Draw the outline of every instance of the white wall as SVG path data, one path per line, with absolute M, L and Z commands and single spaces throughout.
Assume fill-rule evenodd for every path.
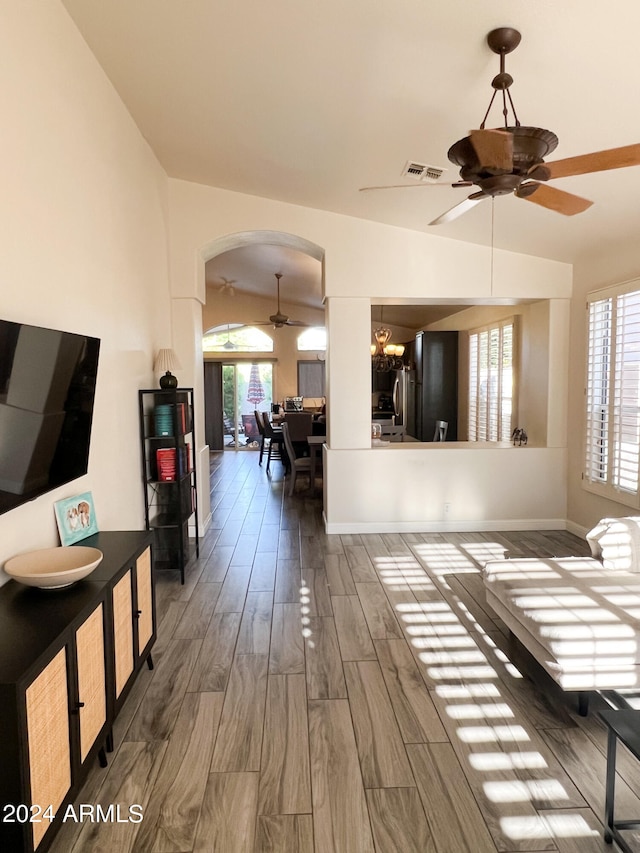
M 564 527 L 566 507 L 566 450 L 525 447 L 479 447 L 476 443 L 458 442 L 454 449 L 454 444 L 425 444 L 400 443 L 369 450 L 327 450 L 325 456 L 327 471 L 325 487 L 325 505 L 331 509 L 327 514 L 327 531 L 331 533 L 467 530 L 548 529 Z
M 329 525 L 353 522 L 360 511 L 343 498 L 354 493 L 353 475 L 357 474 L 357 495 L 380 493 L 380 481 L 370 442 L 370 353 L 371 303 L 384 298 L 415 301 L 509 301 L 550 299 L 560 304 L 571 297 L 572 267 L 557 262 L 496 250 L 491 276 L 491 249 L 330 213 L 175 180 L 169 180 L 172 293 L 204 300 L 204 262 L 232 235 L 264 231 L 296 235 L 324 251 L 324 293 L 329 335 L 327 361 L 329 395 L 328 452 L 328 489 L 324 508 Z M 528 520 L 533 509 L 526 480 L 538 469 L 552 476 L 533 477 L 532 483 L 538 491 L 540 513 L 546 506 L 556 519 L 566 516 L 566 492 L 559 486 L 558 473 L 565 470 L 565 456 L 547 448 L 540 448 L 535 467 L 523 460 L 514 469 L 501 461 L 497 470 L 508 473 L 519 488 L 511 491 L 510 518 Z M 384 490 L 396 495 L 415 480 L 416 451 L 395 453 Z M 446 450 L 450 465 L 461 465 L 470 487 L 483 482 L 485 461 L 466 454 L 460 449 Z M 552 343 L 561 355 L 555 366 L 562 372 L 562 345 L 555 339 L 568 336 L 568 318 L 559 309 L 554 316 Z M 406 512 L 406 520 L 427 522 L 434 514 L 425 507 L 418 518 Z M 447 478 L 447 465 L 438 472 L 439 478 Z M 510 464 L 516 458 L 506 450 Z M 395 515 L 395 509 L 389 507 L 387 516 Z
M 100 529 L 140 529 L 144 524 L 136 390 L 155 382 L 152 371 L 153 351 L 169 344 L 171 337 L 166 238 L 167 182 L 165 174 L 62 6 L 55 0 L 24 0 L 0 4 L 1 105 L 0 164 L 0 316 L 5 319 L 99 336 L 101 346 L 89 474 L 0 517 L 0 564 L 18 552 L 58 544 L 53 501 L 87 490 L 92 491 Z

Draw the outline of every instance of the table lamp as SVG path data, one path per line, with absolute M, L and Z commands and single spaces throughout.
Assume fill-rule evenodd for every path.
M 178 385 L 178 379 L 173 375 L 172 370 L 179 369 L 180 364 L 173 350 L 169 348 L 163 348 L 158 351 L 154 365 L 154 370 L 162 374 L 159 380 L 160 389 L 175 389 Z

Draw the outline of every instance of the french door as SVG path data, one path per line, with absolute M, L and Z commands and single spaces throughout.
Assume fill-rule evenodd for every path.
M 222 390 L 223 440 L 225 449 L 238 449 L 250 447 L 260 439 L 254 415 L 255 410 L 269 411 L 272 403 L 273 393 L 273 364 L 269 362 L 242 361 L 226 362 L 222 364 Z

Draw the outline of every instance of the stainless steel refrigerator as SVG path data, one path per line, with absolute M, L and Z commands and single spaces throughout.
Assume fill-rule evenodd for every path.
M 410 390 L 410 375 L 412 372 L 407 367 L 401 370 L 394 371 L 394 375 L 392 393 L 394 420 L 396 425 L 404 424 L 409 433 L 409 425 L 411 418 L 411 412 L 413 395 Z

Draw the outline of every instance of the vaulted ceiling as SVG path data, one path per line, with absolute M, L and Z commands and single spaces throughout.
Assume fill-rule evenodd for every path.
M 430 228 L 428 222 L 473 191 L 439 185 L 418 185 L 401 175 L 408 160 L 446 169 L 442 181 L 456 181 L 457 169 L 447 158 L 448 147 L 481 123 L 492 93 L 491 81 L 499 68 L 499 58 L 487 47 L 486 34 L 497 26 L 514 26 L 523 34 L 520 46 L 505 59 L 514 81 L 511 92 L 520 123 L 551 129 L 561 140 L 551 160 L 640 142 L 640 112 L 634 104 L 638 85 L 637 35 L 640 30 L 640 4 L 635 0 L 612 0 L 605 6 L 592 0 L 485 0 L 481 3 L 464 0 L 300 0 L 245 0 L 240 4 L 196 0 L 62 0 L 162 164 L 170 176 L 487 245 L 572 262 L 596 250 L 614 249 L 622 241 L 636 240 L 640 216 L 640 166 L 556 180 L 557 187 L 595 201 L 587 211 L 570 218 L 508 195 L 484 202 L 450 224 Z M 358 192 L 362 186 L 409 183 L 408 189 Z M 487 127 L 502 124 L 501 107 L 494 105 Z M 267 279 L 277 270 L 264 268 Z

